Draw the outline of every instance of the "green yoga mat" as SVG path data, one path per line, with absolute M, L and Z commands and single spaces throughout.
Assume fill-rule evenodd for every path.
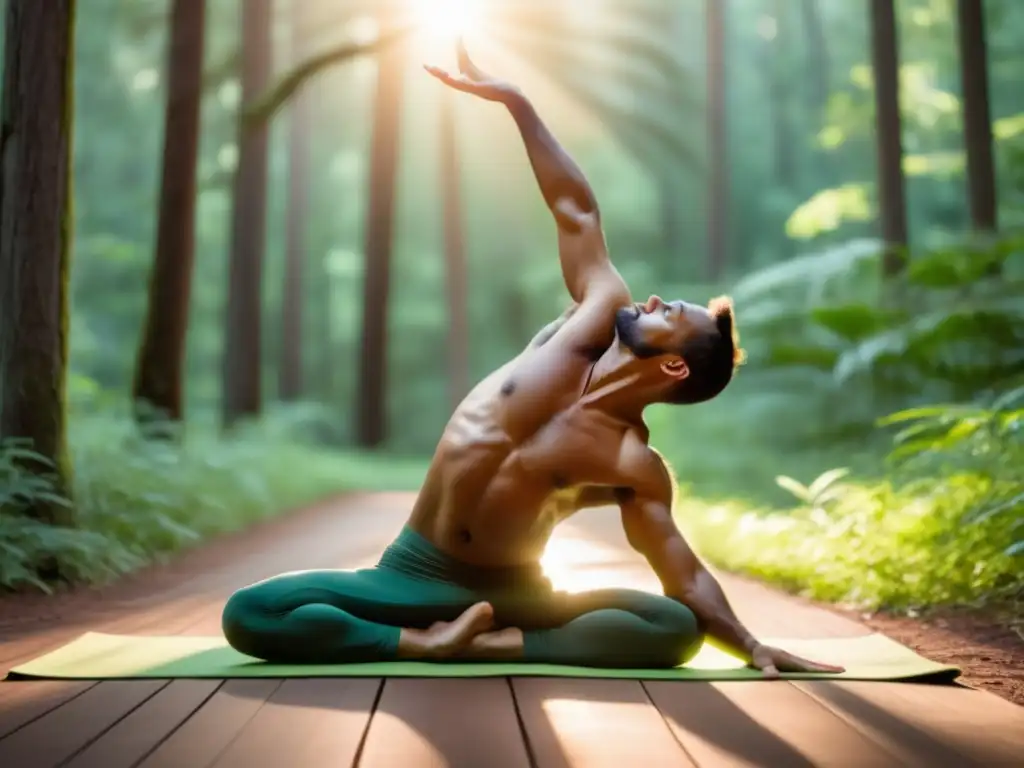
M 595 678 L 689 680 L 759 680 L 760 672 L 744 667 L 738 659 L 706 645 L 688 665 L 672 669 L 610 669 L 522 663 L 449 663 L 393 662 L 323 665 L 284 665 L 259 662 L 230 648 L 222 637 L 170 636 L 127 636 L 87 633 L 65 646 L 11 670 L 7 678 L 96 679 L 169 678 L 424 677 L 549 676 Z M 856 638 L 770 641 L 794 653 L 846 666 L 847 671 L 839 675 L 801 674 L 783 675 L 789 678 L 830 678 L 872 680 L 952 680 L 960 674 L 959 668 L 935 663 L 882 635 L 872 634 Z

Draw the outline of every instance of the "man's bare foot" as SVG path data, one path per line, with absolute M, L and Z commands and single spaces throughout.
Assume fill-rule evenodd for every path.
M 486 602 L 480 602 L 470 607 L 452 622 L 437 622 L 425 630 L 403 629 L 399 639 L 398 657 L 403 658 L 423 658 L 427 659 L 448 658 L 458 654 L 471 643 L 474 637 L 490 629 L 493 625 L 494 615 L 492 606 Z
M 458 658 L 482 660 L 512 660 L 521 659 L 523 655 L 524 643 L 522 630 L 514 627 L 509 627 L 500 630 L 483 632 L 473 637 L 468 645 L 458 652 Z

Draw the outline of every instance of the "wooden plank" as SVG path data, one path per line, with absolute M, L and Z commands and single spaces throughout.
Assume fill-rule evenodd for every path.
M 823 765 L 854 768 L 864 766 L 901 768 L 905 763 L 788 682 L 779 681 L 684 684 L 666 681 L 649 681 L 642 684 L 685 750 L 698 764 L 726 767 L 772 765 L 802 768 Z
M 276 679 L 236 679 L 228 681 L 199 709 L 139 764 L 148 768 L 200 768 L 211 765 L 217 757 L 232 741 L 282 683 Z
M 96 683 L 89 681 L 43 681 L 37 682 L 19 681 L 0 684 L 0 739 L 83 693 Z
M 538 768 L 578 766 L 582 768 L 617 768 L 635 764 L 642 754 L 642 764 L 667 768 L 693 765 L 638 681 L 625 680 L 551 678 L 513 678 L 512 685 L 528 743 Z
M 824 704 L 900 757 L 904 766 L 952 765 L 963 766 L 1020 766 L 1024 760 L 1024 709 L 988 693 L 949 685 L 844 681 L 802 681 L 794 684 Z
M 246 768 L 261 765 L 295 768 L 319 768 L 323 766 L 352 766 L 369 724 L 372 710 L 382 685 L 381 679 L 286 679 L 214 764 L 219 768 Z
M 58 765 L 94 740 L 119 720 L 166 685 L 166 681 L 147 680 L 111 682 L 94 686 L 60 707 L 0 740 L 0 765 L 45 768 Z
M 505 678 L 453 679 L 393 679 L 386 680 L 378 706 L 373 715 L 359 764 L 360 768 L 377 768 L 443 766 L 486 766 L 490 768 L 526 768 L 530 763 L 516 716 L 513 699 Z
M 67 763 L 67 768 L 129 768 L 161 742 L 206 701 L 223 682 L 218 680 L 175 680 L 121 720 Z

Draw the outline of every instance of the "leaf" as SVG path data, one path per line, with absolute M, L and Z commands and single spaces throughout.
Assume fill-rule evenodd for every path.
M 823 473 L 811 483 L 807 490 L 812 498 L 816 499 L 835 482 L 851 473 L 849 468 L 834 468 Z
M 905 320 L 906 312 L 884 311 L 863 303 L 818 307 L 811 310 L 810 316 L 814 322 L 847 341 L 859 341 L 869 336 L 877 334 L 892 326 L 894 322 Z
M 821 346 L 782 343 L 770 345 L 767 357 L 764 361 L 765 365 L 775 367 L 806 366 L 825 371 L 832 371 L 839 357 L 839 351 Z
M 775 482 L 782 488 L 788 491 L 800 500 L 806 503 L 811 503 L 812 497 L 808 488 L 794 479 L 787 476 L 780 475 L 775 478 Z
M 1024 491 L 1016 496 L 997 504 L 970 515 L 969 519 L 971 523 L 980 523 L 990 519 L 998 515 L 1024 505 Z
M 1024 555 L 1024 539 L 1013 544 L 1004 551 L 1004 554 L 1011 557 L 1022 555 Z

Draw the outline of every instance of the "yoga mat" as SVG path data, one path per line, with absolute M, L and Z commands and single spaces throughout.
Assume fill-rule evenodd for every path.
M 706 645 L 688 665 L 671 669 L 609 669 L 525 663 L 463 663 L 389 662 L 323 665 L 285 665 L 260 662 L 231 649 L 222 637 L 172 636 L 123 636 L 88 632 L 63 647 L 12 669 L 7 679 L 32 678 L 69 679 L 357 677 L 459 677 L 538 676 L 696 681 L 761 679 L 761 672 L 744 667 L 738 659 Z M 808 640 L 800 639 L 768 641 L 794 653 L 825 662 L 844 665 L 848 671 L 837 675 L 799 673 L 782 675 L 789 679 L 928 680 L 952 680 L 961 673 L 956 667 L 935 663 L 879 633 L 853 638 Z

